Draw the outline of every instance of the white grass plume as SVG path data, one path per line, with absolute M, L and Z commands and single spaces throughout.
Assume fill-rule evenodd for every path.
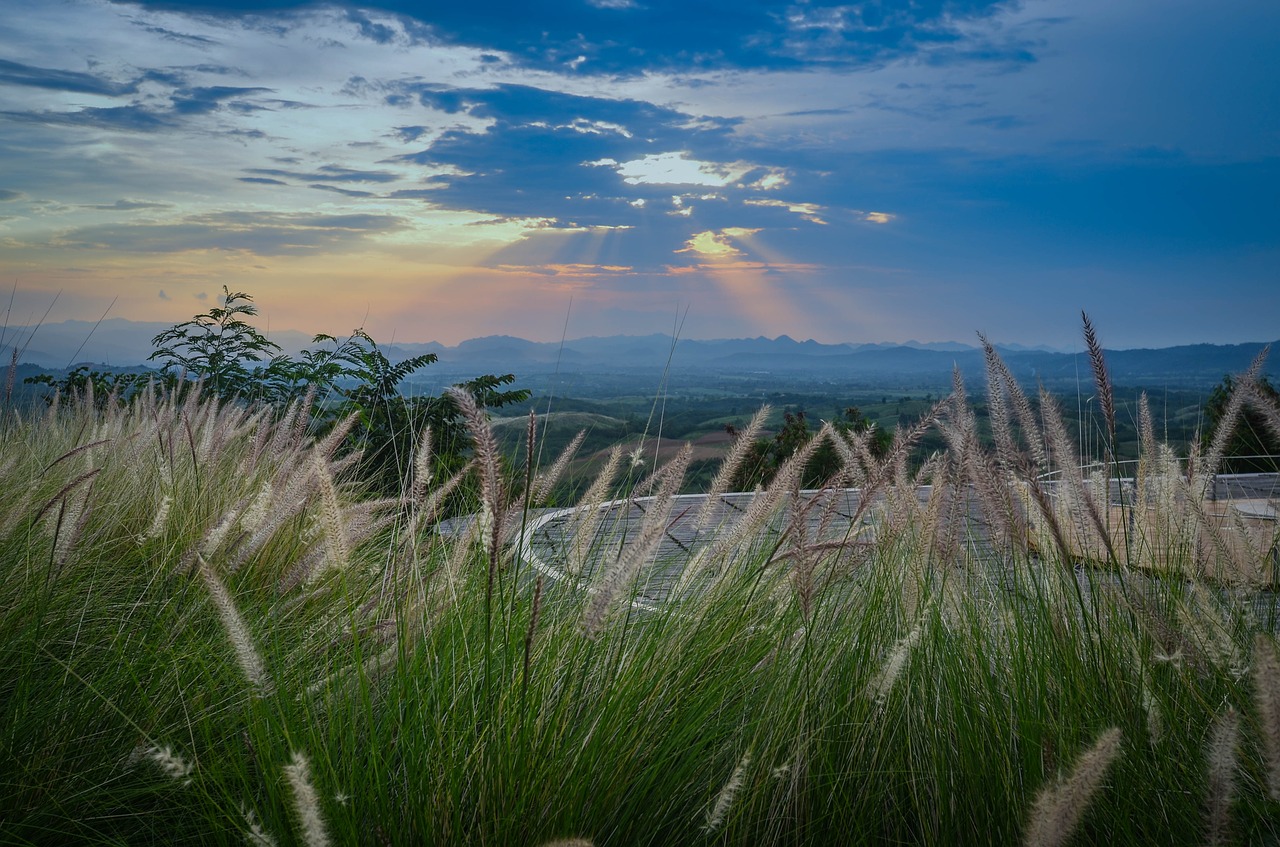
M 254 645 L 250 633 L 227 588 L 198 550 L 194 555 L 198 570 L 209 592 L 220 619 L 231 643 L 238 663 L 242 672 L 256 694 L 263 696 L 271 692 L 272 686 L 263 662 Z
M 430 426 L 426 426 L 423 431 L 413 457 L 413 473 L 408 498 L 413 503 L 417 503 L 424 497 L 432 475 L 432 430 Z
M 1254 693 L 1267 769 L 1267 785 L 1269 796 L 1276 801 L 1280 801 L 1280 654 L 1273 639 L 1260 632 L 1255 638 L 1253 649 L 1253 669 Z
M 1235 792 L 1235 773 L 1237 766 L 1237 752 L 1239 744 L 1240 724 L 1239 716 L 1235 709 L 1230 707 L 1215 719 L 1206 753 L 1208 768 L 1208 794 L 1207 798 L 1209 834 L 1208 843 L 1215 846 L 1229 843 L 1230 817 L 1230 808 Z
M 313 455 L 314 469 L 319 485 L 322 524 L 325 542 L 327 548 L 326 567 L 341 570 L 345 569 L 350 561 L 351 552 L 337 490 L 326 461 L 319 453 Z
M 484 413 L 470 392 L 458 387 L 452 387 L 446 392 L 457 405 L 470 432 L 481 480 L 481 498 L 495 517 L 486 543 L 489 553 L 491 571 L 495 567 L 504 531 L 505 499 L 501 481 L 499 448 L 491 427 Z
M 167 524 L 173 501 L 173 494 L 165 494 L 160 501 L 152 521 L 146 531 L 138 536 L 138 543 L 143 544 L 159 536 L 164 530 Z
M 551 492 L 584 442 L 587 430 L 580 430 L 560 454 L 550 468 L 535 477 L 530 493 L 530 501 L 535 503 L 543 501 Z
M 798 490 L 805 466 L 819 446 L 834 431 L 830 424 L 825 424 L 819 432 L 784 461 L 768 488 L 753 497 L 745 512 L 733 525 L 718 533 L 714 541 L 701 558 L 705 562 L 714 562 L 741 544 L 755 541 L 760 531 L 786 498 Z M 694 562 L 686 570 L 686 577 L 696 577 Z M 683 588 L 684 578 L 681 586 L 677 588 L 677 593 Z
M 746 772 L 750 764 L 751 756 L 749 750 L 741 759 L 717 796 L 712 808 L 707 812 L 705 824 L 702 828 L 705 833 L 713 833 L 721 827 L 727 814 L 743 785 Z
M 178 782 L 185 787 L 191 785 L 191 775 L 195 767 L 167 745 L 163 747 L 153 745 L 145 750 L 145 755 L 169 778 Z
M 245 834 L 246 841 L 253 847 L 276 847 L 277 841 L 271 834 L 265 831 L 254 810 L 242 805 L 240 810 L 248 828 Z
M 572 536 L 573 544 L 567 567 L 568 574 L 576 575 L 581 574 L 591 554 L 596 532 L 605 512 L 603 505 L 621 466 L 623 451 L 619 444 L 612 448 L 605 466 L 599 473 L 583 497 L 574 523 Z
M 1229 398 L 1222 416 L 1219 420 L 1203 464 L 1201 473 L 1205 481 L 1201 496 L 1208 492 L 1208 486 L 1212 484 L 1212 477 L 1218 470 L 1239 421 L 1246 399 L 1250 394 L 1269 352 L 1269 345 L 1260 351 L 1244 374 L 1239 377 Z
M 719 498 L 728 491 L 737 473 L 763 429 L 766 420 L 772 409 L 766 404 L 757 411 L 746 428 L 738 434 L 707 492 L 705 501 L 694 523 L 695 530 L 701 530 L 708 525 L 711 515 L 715 512 Z
M 866 693 L 877 705 L 882 707 L 893 687 L 907 665 L 912 652 L 919 643 L 923 634 L 925 618 L 923 617 L 909 633 L 896 644 L 881 669 L 866 686 Z
M 303 842 L 309 847 L 327 847 L 330 843 L 320 806 L 317 792 L 311 782 L 308 760 L 303 754 L 295 751 L 290 763 L 282 768 L 293 792 L 294 808 L 298 818 Z
M 651 557 L 666 533 L 672 499 L 679 487 L 692 456 L 692 446 L 688 444 L 659 473 L 664 476 L 658 492 L 648 505 L 648 510 L 637 537 L 621 551 L 618 558 L 605 573 L 584 614 L 583 631 L 591 639 L 598 635 L 617 596 L 634 578 L 642 565 Z
M 1120 728 L 1112 727 L 1101 734 L 1092 747 L 1079 757 L 1071 774 L 1058 784 L 1046 786 L 1037 797 L 1023 842 L 1026 847 L 1061 847 L 1069 841 L 1106 773 L 1121 751 L 1122 734 Z

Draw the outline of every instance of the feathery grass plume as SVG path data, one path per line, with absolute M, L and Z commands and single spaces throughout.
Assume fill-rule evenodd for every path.
M 747 751 L 741 758 L 728 780 L 723 786 L 717 796 L 713 805 L 706 815 L 706 822 L 702 828 L 703 832 L 710 834 L 720 829 L 726 816 L 743 785 L 746 773 L 751 761 L 751 752 Z
M 576 838 L 570 838 L 566 839 L 558 839 L 541 844 L 540 847 L 594 847 L 594 842 L 588 839 Z
M 861 488 L 865 486 L 868 476 L 876 465 L 876 461 L 870 451 L 867 444 L 871 431 L 842 433 L 837 430 L 834 437 L 829 441 L 841 459 L 844 485 L 853 488 Z
M 294 806 L 300 826 L 303 842 L 309 847 L 327 847 L 330 843 L 319 801 L 318 795 L 311 781 L 308 759 L 301 753 L 295 751 L 290 762 L 283 769 L 292 790 Z
M 273 455 L 291 452 L 301 449 L 302 445 L 301 440 L 295 440 L 295 424 L 298 418 L 301 406 L 300 401 L 295 400 L 290 403 L 269 428 L 268 433 L 269 438 L 265 439 L 261 452 L 256 447 L 251 455 L 254 463 L 263 455 Z
M 1116 422 L 1114 395 L 1102 348 L 1097 338 L 1096 332 L 1087 314 L 1082 311 L 1083 332 L 1098 393 L 1099 401 L 1108 430 L 1108 451 L 1115 451 Z
M 327 463 L 321 455 L 317 453 L 313 455 L 313 466 L 319 485 L 322 524 L 327 553 L 325 568 L 344 570 L 350 561 L 351 551 L 344 524 L 342 508 L 334 481 L 329 471 Z M 317 576 L 319 572 L 312 572 L 311 577 Z
M 527 418 L 525 452 L 525 492 L 526 496 L 531 494 L 535 466 L 539 460 L 537 451 L 538 441 L 537 415 L 535 410 L 531 408 Z
M 263 662 L 254 645 L 248 629 L 227 588 L 197 549 L 194 553 L 196 566 L 210 594 L 224 629 L 231 643 L 240 669 L 256 695 L 265 696 L 271 692 L 272 686 Z
M 1070 500 L 1083 501 L 1085 515 L 1068 515 L 1075 529 L 1088 532 L 1083 518 L 1087 517 L 1092 525 L 1092 535 L 1104 545 L 1109 561 L 1118 562 L 1112 540 L 1111 531 L 1101 511 L 1091 486 L 1086 485 L 1078 463 L 1079 456 L 1071 443 L 1056 400 L 1042 386 L 1039 399 L 1046 437 L 1057 469 L 1061 472 Z
M 1161 708 L 1148 682 L 1145 671 L 1141 677 L 1141 684 L 1140 699 L 1146 718 L 1150 746 L 1155 746 L 1163 738 L 1164 730 L 1164 723 Z
M 293 423 L 292 430 L 293 443 L 299 447 L 303 444 L 310 421 L 317 389 L 315 382 L 310 382 L 300 404 L 296 417 Z
M 292 589 L 303 583 L 313 583 L 330 569 L 344 570 L 351 563 L 350 552 L 379 530 L 394 522 L 402 502 L 398 497 L 385 499 L 360 501 L 339 509 L 338 522 L 348 554 L 346 558 L 339 559 L 335 557 L 331 532 L 328 527 L 329 519 L 322 514 L 318 521 L 319 535 L 323 536 L 324 543 L 313 546 L 295 562 L 280 581 L 280 588 L 285 591 Z
M 173 494 L 167 493 L 162 496 L 152 521 L 146 531 L 138 536 L 138 544 L 144 544 L 160 535 L 167 524 L 173 501 Z
M 1267 768 L 1267 784 L 1269 796 L 1276 801 L 1280 801 L 1280 656 L 1274 639 L 1262 633 L 1255 635 L 1253 655 L 1254 694 Z
M 66 563 L 75 549 L 81 534 L 92 512 L 90 501 L 93 488 L 92 479 L 102 468 L 95 468 L 72 482 L 63 490 L 69 492 L 61 499 L 61 506 L 54 520 L 53 533 L 54 537 L 53 562 L 60 566 Z M 67 491 L 70 487 L 86 479 L 90 480 L 82 491 L 75 492 Z
M 10 363 L 7 370 L 4 393 L 4 403 L 8 404 L 11 400 L 16 377 L 19 353 L 16 343 L 13 348 Z
M 181 756 L 173 751 L 171 747 L 167 745 L 163 747 L 151 746 L 145 750 L 145 755 L 169 778 L 180 783 L 185 787 L 191 785 L 191 777 L 194 767 Z
M 245 476 L 252 476 L 256 471 L 274 429 L 270 422 L 271 409 L 263 407 L 251 420 L 254 435 L 248 455 L 244 460 L 243 472 Z
M 267 479 L 263 481 L 247 507 L 240 518 L 240 525 L 244 531 L 251 534 L 257 531 L 267 519 L 273 503 L 274 491 L 271 480 Z
M 615 445 L 611 450 L 607 462 L 588 488 L 580 502 L 572 531 L 573 544 L 567 564 L 567 572 L 575 576 L 582 573 L 591 555 L 598 527 L 605 514 L 606 497 L 616 479 L 624 455 L 622 445 Z
M 335 423 L 328 433 L 310 448 L 313 453 L 327 459 L 332 459 L 359 419 L 359 414 L 354 412 Z M 301 445 L 296 445 L 289 452 L 296 452 L 301 449 Z M 353 454 L 349 458 L 353 461 L 358 457 Z
M 277 847 L 277 841 L 272 835 L 264 830 L 253 809 L 241 805 L 241 812 L 248 829 L 245 833 L 246 841 L 253 847 Z
M 505 502 L 499 465 L 500 455 L 497 442 L 486 416 L 470 392 L 456 386 L 447 390 L 447 394 L 452 398 L 458 407 L 471 433 L 474 451 L 481 479 L 481 499 L 495 518 L 486 542 L 490 562 L 491 578 L 496 567 L 504 530 Z
M 564 473 L 584 442 L 587 433 L 585 429 L 579 431 L 571 441 L 561 452 L 550 468 L 536 476 L 533 483 L 530 498 L 531 502 L 543 502 L 550 494 L 552 490 Z
M 1005 395 L 1005 385 L 998 368 L 999 358 L 993 347 L 980 332 L 979 338 L 983 345 L 986 367 L 988 406 L 988 416 L 996 449 L 996 458 L 1002 470 L 1010 473 L 1022 464 L 1012 436 L 1012 424 Z
M 1028 398 L 997 351 L 984 336 L 980 335 L 988 361 L 988 379 L 991 379 L 992 369 L 1003 385 L 1022 431 L 1023 437 L 1028 446 L 1034 467 L 1041 470 L 1046 469 L 1046 458 L 1040 430 Z
M 1121 752 L 1122 733 L 1119 728 L 1113 727 L 1103 732 L 1091 748 L 1079 757 L 1071 774 L 1058 784 L 1045 786 L 1036 799 L 1023 843 L 1029 847 L 1061 847 L 1069 841 L 1107 771 Z
M 1276 439 L 1280 441 L 1280 405 L 1260 391 L 1258 383 L 1254 382 L 1244 387 L 1245 399 L 1253 408 L 1261 414 L 1264 425 Z
M 1207 812 L 1209 836 L 1208 843 L 1215 846 L 1230 843 L 1230 809 L 1235 793 L 1235 776 L 1240 729 L 1239 715 L 1233 707 L 1229 708 L 1214 719 L 1206 754 L 1208 767 Z
M 867 684 L 865 694 L 882 708 L 891 690 L 907 665 L 912 652 L 921 640 L 928 612 L 924 614 L 909 633 L 896 644 L 880 670 Z
M 1244 561 L 1238 550 L 1229 543 L 1219 522 L 1209 511 L 1204 498 L 1190 495 L 1185 501 L 1196 521 L 1198 536 L 1195 540 L 1196 574 L 1202 577 L 1210 573 L 1209 565 L 1213 564 L 1212 575 L 1229 585 L 1236 585 L 1243 581 L 1248 583 L 1251 572 L 1261 563 Z M 1208 538 L 1209 550 L 1202 549 L 1203 538 Z M 1212 486 L 1212 477 L 1208 477 L 1205 488 Z M 1209 554 L 1212 558 L 1206 559 Z
M 429 524 L 433 521 L 447 497 L 462 483 L 473 468 L 473 462 L 468 462 L 440 486 L 434 489 L 431 494 L 421 506 L 415 509 L 412 515 L 406 534 L 407 538 L 412 538 L 419 528 L 424 524 Z
M 540 574 L 537 578 L 530 613 L 529 623 L 526 630 L 524 642 L 522 689 L 527 689 L 530 669 L 532 648 L 542 607 L 544 583 L 544 576 Z
M 1159 445 L 1155 435 L 1153 420 L 1147 393 L 1142 391 L 1139 398 L 1139 424 L 1138 428 L 1139 440 L 1139 454 L 1140 460 L 1144 459 L 1148 460 L 1156 455 Z M 1144 475 L 1139 471 L 1140 478 Z M 1140 468 L 1144 466 L 1140 462 Z
M 235 548 L 234 553 L 228 562 L 228 568 L 232 573 L 269 541 L 283 525 L 305 509 L 319 483 L 313 464 L 309 462 L 297 451 L 290 451 L 273 478 L 271 487 L 278 493 L 274 496 L 272 506 L 265 519 L 248 537 Z
M 755 494 L 744 512 L 732 526 L 718 533 L 709 548 L 705 548 L 705 556 L 701 557 L 703 562 L 713 562 L 740 545 L 752 543 L 785 498 L 795 495 L 798 491 L 804 468 L 831 429 L 830 424 L 824 424 L 823 429 L 786 459 L 767 488 Z M 685 587 L 687 580 L 697 576 L 692 562 L 681 579 L 681 587 Z
M 659 473 L 664 476 L 658 491 L 650 502 L 647 513 L 636 538 L 623 549 L 613 564 L 604 573 L 584 613 L 583 632 L 590 639 L 598 636 L 619 593 L 634 579 L 640 568 L 652 555 L 667 532 L 672 500 L 682 481 L 692 456 L 692 446 L 686 443 L 684 447 Z
M 432 474 L 431 462 L 433 457 L 432 442 L 432 428 L 428 425 L 424 427 L 413 456 L 412 469 L 412 478 L 408 494 L 408 500 L 414 504 L 419 503 L 425 495 L 431 480 Z
M 239 518 L 239 508 L 232 508 L 225 512 L 221 521 L 206 532 L 200 543 L 200 551 L 204 556 L 211 557 L 223 543 Z
M 1218 422 L 1211 442 L 1200 471 L 1200 477 L 1203 481 L 1201 497 L 1207 494 L 1212 483 L 1212 478 L 1218 471 L 1230 440 L 1237 427 L 1246 398 L 1264 364 L 1269 352 L 1269 346 L 1265 346 L 1256 356 L 1249 367 L 1236 382 L 1222 415 Z
M 720 497 L 728 491 L 742 464 L 750 452 L 760 434 L 771 411 L 771 407 L 766 404 L 761 407 L 752 418 L 745 430 L 741 431 L 732 444 L 729 452 L 723 461 L 707 492 L 705 500 L 693 524 L 695 532 L 706 528 L 712 515 L 716 511 Z

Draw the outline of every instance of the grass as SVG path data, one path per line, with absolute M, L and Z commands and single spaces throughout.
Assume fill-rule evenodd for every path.
M 512 548 L 531 506 L 501 475 L 483 413 L 470 410 L 485 515 L 467 538 L 450 540 L 431 532 L 430 491 L 389 501 L 366 498 L 332 437 L 314 443 L 295 416 L 143 395 L 126 407 L 69 401 L 35 416 L 5 411 L 0 437 L 0 843 L 878 844 L 1255 843 L 1280 839 L 1280 670 L 1267 564 L 1276 538 L 1217 544 L 1232 527 L 1205 516 L 1196 492 L 1213 468 L 1182 470 L 1155 441 L 1144 445 L 1143 475 L 1117 521 L 1081 474 L 1046 490 L 1039 475 L 1080 464 L 1055 434 L 1052 406 L 1023 398 L 993 364 L 991 401 L 1003 410 L 995 453 L 981 447 L 961 384 L 879 463 L 855 440 L 838 445 L 878 516 L 875 532 L 815 534 L 786 467 L 758 501 L 775 505 L 714 528 L 675 597 L 655 610 L 628 602 L 666 531 L 688 453 L 654 470 L 645 520 L 623 546 L 588 549 L 585 586 L 533 574 Z M 976 492 L 991 538 L 978 546 L 955 515 L 961 492 Z M 607 501 L 638 472 L 622 453 L 590 498 Z M 914 442 L 940 432 L 948 447 L 915 473 L 906 463 Z M 916 500 L 917 483 L 934 483 L 928 503 Z

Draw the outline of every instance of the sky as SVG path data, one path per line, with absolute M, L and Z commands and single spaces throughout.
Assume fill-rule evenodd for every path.
M 0 22 L 0 287 L 6 325 L 107 316 L 177 323 L 216 304 L 224 286 L 253 295 L 263 328 L 344 334 L 362 326 L 380 340 L 445 342 L 502 333 L 535 340 L 678 331 L 682 338 L 790 337 L 828 342 L 974 341 L 979 330 L 997 342 L 1079 349 L 1082 309 L 1110 348 L 1275 340 L 1280 334 L 1280 4 L 1271 0 L 928 0 L 846 3 L 731 0 L 536 0 L 462 3 L 386 2 L 6 0 Z

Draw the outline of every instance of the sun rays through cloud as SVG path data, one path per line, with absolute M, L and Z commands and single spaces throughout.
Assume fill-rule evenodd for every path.
M 181 320 L 225 283 L 273 306 L 273 322 L 322 331 L 357 314 L 424 341 L 539 323 L 572 294 L 582 327 L 627 325 L 629 315 L 666 312 L 673 301 L 691 302 L 690 332 L 814 335 L 826 341 L 892 341 L 916 320 L 936 341 L 967 337 L 975 327 L 1020 343 L 1074 344 L 1071 317 L 1084 306 L 1102 323 L 1112 316 L 1130 345 L 1269 338 L 1280 323 L 1280 301 L 1270 295 L 1280 254 L 1277 213 L 1280 70 L 1269 58 L 1280 6 L 1258 2 L 1219 7 L 1077 0 L 979 1 L 963 5 L 882 3 L 876 27 L 848 3 L 814 0 L 781 15 L 765 6 L 744 6 L 732 16 L 672 0 L 599 0 L 575 5 L 532 3 L 494 15 L 486 7 L 385 0 L 377 4 L 156 0 L 9 0 L 0 70 L 0 272 L 23 304 L 60 293 L 54 319 L 94 320 L 108 304 L 135 320 Z M 1148 322 L 1131 319 L 1156 301 L 1187 304 Z

